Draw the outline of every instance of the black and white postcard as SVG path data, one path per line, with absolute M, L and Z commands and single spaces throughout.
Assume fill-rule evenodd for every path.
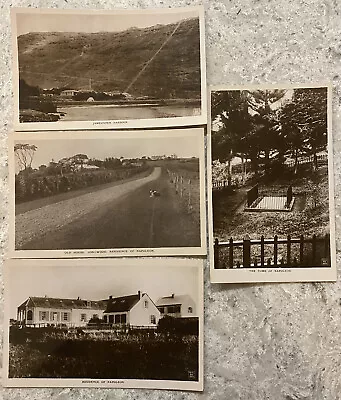
M 95 257 L 173 255 L 206 255 L 205 165 L 204 156 L 204 128 L 189 128 L 185 129 L 122 131 L 113 136 L 111 131 L 88 132 L 29 132 L 14 133 L 10 139 L 10 159 L 11 215 L 10 250 L 13 257 L 45 258 L 62 257 Z
M 9 260 L 5 266 L 5 298 L 4 385 L 10 387 L 73 387 L 146 388 L 190 390 L 203 391 L 203 260 L 155 259 L 86 260 Z
M 12 8 L 13 62 L 13 78 L 15 101 L 15 129 L 22 131 L 83 129 L 109 129 L 184 126 L 206 124 L 207 120 L 204 26 L 204 7 L 145 10 L 77 10 Z
M 232 88 L 220 87 L 210 89 L 210 128 L 208 155 L 210 258 L 211 282 L 250 282 L 331 281 L 336 280 L 334 207 L 331 116 L 331 88 L 327 85 L 296 88 L 292 86 Z

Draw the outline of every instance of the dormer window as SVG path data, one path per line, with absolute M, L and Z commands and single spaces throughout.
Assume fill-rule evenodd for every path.
M 188 307 L 188 313 L 191 314 L 193 313 L 193 308 L 192 307 Z

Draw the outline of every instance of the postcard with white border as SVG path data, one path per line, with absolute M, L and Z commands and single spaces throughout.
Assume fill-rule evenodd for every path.
M 201 125 L 207 123 L 207 98 L 205 56 L 204 9 L 200 6 L 184 8 L 166 8 L 137 10 L 81 10 L 18 8 L 12 8 L 13 79 L 15 106 L 15 131 L 91 129 L 117 129 Z
M 8 260 L 5 264 L 5 316 L 4 355 L 4 386 L 13 387 L 84 387 L 169 389 L 203 391 L 203 260 L 177 259 L 130 259 L 113 260 L 106 259 L 76 260 Z
M 284 282 L 307 281 L 336 281 L 336 264 L 332 133 L 331 126 L 331 86 L 323 84 L 312 86 L 252 86 L 239 88 L 235 87 L 212 87 L 209 94 L 210 112 L 208 153 L 209 241 L 211 282 Z
M 63 132 L 18 132 L 10 135 L 9 144 L 10 151 L 9 162 L 11 197 L 10 251 L 11 257 L 24 258 L 144 256 L 206 255 L 205 163 L 204 158 L 204 128 L 120 131 L 113 136 L 111 131 Z

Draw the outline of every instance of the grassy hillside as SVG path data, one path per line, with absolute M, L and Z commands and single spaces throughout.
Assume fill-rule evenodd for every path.
M 134 28 L 119 32 L 81 33 L 53 32 L 29 33 L 18 37 L 18 45 L 20 76 L 29 84 L 43 88 L 62 87 L 76 89 L 88 89 L 91 77 L 91 85 L 94 90 L 105 91 L 111 91 L 115 90 L 124 91 L 138 73 L 172 33 L 177 24 L 159 25 L 142 29 Z M 153 96 L 163 98 L 175 97 L 180 98 L 200 98 L 200 62 L 199 19 L 189 19 L 182 22 L 172 37 L 135 83 L 129 90 L 130 94 Z

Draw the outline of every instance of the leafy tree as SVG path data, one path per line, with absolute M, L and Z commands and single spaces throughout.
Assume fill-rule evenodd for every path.
M 304 89 L 295 89 L 291 101 L 284 105 L 280 112 L 280 119 L 283 135 L 288 147 L 287 153 L 295 158 L 295 172 L 297 172 L 298 162 L 299 156 L 304 155 L 313 155 L 314 159 L 313 165 L 315 170 L 318 168 L 317 157 L 318 152 L 326 148 L 327 142 L 327 88 L 306 88 Z
M 112 157 L 108 157 L 110 158 L 105 158 L 104 162 L 103 163 L 104 168 L 109 169 L 116 169 L 121 167 L 122 165 L 120 159 Z
M 248 112 L 248 106 L 245 92 L 239 91 L 222 91 L 212 93 L 212 121 L 219 126 L 218 130 L 212 133 L 212 152 L 214 155 L 214 159 L 219 159 L 220 161 L 228 163 L 228 182 L 231 183 L 232 175 L 232 167 L 231 162 L 234 157 L 240 156 L 243 163 L 248 151 L 248 143 L 247 136 L 251 129 L 250 122 L 250 116 Z
M 36 149 L 37 151 L 37 146 L 28 144 L 18 143 L 14 145 L 14 152 L 21 172 L 22 171 L 26 171 L 31 167 L 33 160 Z
M 281 152 L 281 146 L 283 143 L 281 140 L 280 131 L 277 108 L 273 106 L 284 97 L 286 90 L 275 89 L 269 90 L 262 90 L 248 91 L 248 102 L 250 114 L 252 114 L 252 121 L 253 129 L 251 133 L 250 144 L 257 147 L 258 152 L 258 156 L 263 158 L 266 166 L 267 167 L 271 158 L 279 152 Z M 253 169 L 257 171 L 258 166 L 257 163 L 258 159 L 253 156 Z

